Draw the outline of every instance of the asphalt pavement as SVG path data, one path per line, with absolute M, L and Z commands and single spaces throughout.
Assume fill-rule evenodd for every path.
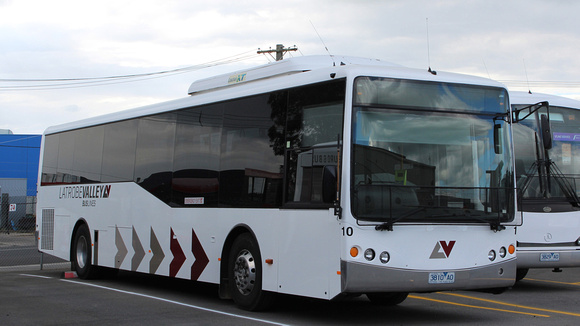
M 568 268 L 559 273 L 554 273 L 547 269 L 531 270 L 526 278 L 504 293 L 497 295 L 487 293 L 463 291 L 410 294 L 406 301 L 395 307 L 384 307 L 373 305 L 363 296 L 341 301 L 326 301 L 290 296 L 279 296 L 273 310 L 257 313 L 240 310 L 231 301 L 218 299 L 217 286 L 188 281 L 129 272 L 121 272 L 113 278 L 86 281 L 76 278 L 64 279 L 64 273 L 68 268 L 46 270 L 0 271 L 0 325 L 157 325 L 358 325 L 458 324 L 463 325 L 575 325 L 580 323 L 580 268 Z

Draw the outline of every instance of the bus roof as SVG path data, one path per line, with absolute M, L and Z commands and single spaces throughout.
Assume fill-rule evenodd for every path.
M 395 64 L 376 59 L 372 59 L 356 57 L 316 55 L 292 58 L 278 61 L 248 69 L 215 76 L 199 80 L 192 83 L 188 90 L 188 94 L 192 95 L 196 93 L 235 85 L 279 76 L 296 74 L 333 66 L 357 65 L 372 66 L 400 66 Z
M 424 69 L 407 68 L 399 65 L 374 59 L 340 56 L 323 56 L 317 55 L 292 58 L 279 61 L 249 69 L 202 79 L 191 84 L 188 91 L 190 96 L 174 100 L 94 117 L 50 127 L 45 130 L 44 134 L 50 134 L 139 117 L 200 105 L 263 93 L 278 89 L 282 89 L 340 78 L 362 76 L 371 76 L 404 79 L 467 84 L 505 88 L 504 84 L 485 78 L 460 74 L 441 72 L 433 74 Z
M 580 101 L 560 96 L 553 95 L 549 94 L 537 93 L 532 93 L 520 91 L 509 91 L 510 101 L 511 105 L 530 105 L 545 101 L 548 101 L 550 106 L 554 106 L 572 108 L 580 109 Z

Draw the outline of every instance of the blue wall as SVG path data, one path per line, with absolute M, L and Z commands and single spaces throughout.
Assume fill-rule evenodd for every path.
M 5 178 L 27 178 L 27 196 L 36 196 L 36 186 L 38 174 L 39 159 L 41 139 L 41 135 L 2 134 L 0 136 L 0 179 Z

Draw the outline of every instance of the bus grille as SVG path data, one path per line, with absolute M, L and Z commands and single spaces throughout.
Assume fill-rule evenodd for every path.
M 42 218 L 41 241 L 41 249 L 48 250 L 54 250 L 54 209 L 42 209 Z

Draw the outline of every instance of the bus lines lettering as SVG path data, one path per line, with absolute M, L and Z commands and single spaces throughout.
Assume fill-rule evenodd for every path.
M 110 193 L 111 185 L 95 185 L 91 186 L 69 186 L 61 187 L 59 194 L 59 199 L 89 199 L 104 198 L 108 198 Z

